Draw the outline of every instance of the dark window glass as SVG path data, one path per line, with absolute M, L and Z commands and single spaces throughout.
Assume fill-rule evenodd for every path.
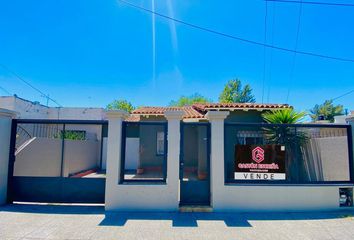
M 121 168 L 121 182 L 128 181 L 166 181 L 166 166 L 167 158 L 165 149 L 167 144 L 167 123 L 137 122 L 123 122 L 123 142 Z
M 349 152 L 347 132 L 347 127 L 330 128 L 322 127 L 297 127 L 294 125 L 287 126 L 281 125 L 239 125 L 225 124 L 225 182 L 246 181 L 259 181 L 267 183 L 271 181 L 276 182 L 301 183 L 332 182 L 350 182 Z

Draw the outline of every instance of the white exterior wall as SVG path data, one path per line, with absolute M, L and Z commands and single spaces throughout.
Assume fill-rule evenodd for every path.
M 105 119 L 105 113 L 103 108 L 95 108 L 73 107 L 49 107 L 13 96 L 8 96 L 4 97 L 0 97 L 0 108 L 2 108 L 17 112 L 18 114 L 17 118 L 22 119 L 58 119 L 81 120 L 101 120 Z
M 167 168 L 167 182 L 161 184 L 143 183 L 130 183 L 118 184 L 120 169 L 120 162 L 122 123 L 123 118 L 127 116 L 126 112 L 118 111 L 109 111 L 107 115 L 109 122 L 108 151 L 107 162 L 106 191 L 106 200 L 105 209 L 108 211 L 130 211 L 134 210 L 151 211 L 155 210 L 164 211 L 177 211 L 179 202 L 178 198 L 179 182 L 179 163 L 180 121 L 184 112 L 168 112 L 164 114 L 168 120 L 168 145 Z
M 221 186 L 217 188 L 217 199 L 215 199 L 213 207 L 214 211 L 236 211 L 243 212 L 266 211 L 270 212 L 273 211 L 324 211 L 344 209 L 339 207 L 339 189 L 341 186 L 322 186 L 318 185 L 308 186 L 296 186 L 288 185 L 282 186 L 258 185 L 244 185 L 239 186 L 235 185 Z
M 50 108 L 49 110 L 48 119 L 60 119 L 81 120 L 101 120 L 105 119 L 105 113 L 103 108 L 78 108 L 80 107 L 74 108 L 70 107 L 67 107 L 63 108 Z
M 0 109 L 0 164 L 0 205 L 5 204 L 7 199 L 7 189 L 8 177 L 9 155 L 10 146 L 11 128 L 11 122 L 13 117 L 15 117 L 15 113 L 11 111 L 9 111 L 5 109 Z
M 0 97 L 0 108 L 2 108 L 17 112 L 17 118 L 38 119 L 46 119 L 48 118 L 48 114 L 49 108 L 37 103 L 30 102 L 14 96 L 10 96 L 12 97 Z
M 344 209 L 339 207 L 339 187 L 348 187 L 348 185 L 341 186 L 325 185 L 261 185 L 239 184 L 224 184 L 224 126 L 223 119 L 227 117 L 227 113 L 221 111 L 219 112 L 210 112 L 206 115 L 211 123 L 211 184 L 212 206 L 214 211 L 239 211 L 243 212 L 258 211 L 294 211 L 335 210 Z

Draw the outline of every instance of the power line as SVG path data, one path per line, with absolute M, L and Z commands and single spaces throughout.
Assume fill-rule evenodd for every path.
M 41 96 L 43 96 L 47 98 L 47 100 L 51 100 L 52 102 L 56 104 L 60 107 L 62 107 L 62 105 L 60 104 L 55 100 L 51 98 L 46 94 L 36 87 L 34 86 L 30 83 L 24 79 L 15 72 L 13 71 L 3 64 L 0 63 L 0 66 L 12 74 L 17 78 L 33 89 L 41 94 Z
M 264 93 L 266 73 L 266 48 L 264 45 L 263 54 L 263 78 L 262 95 L 262 103 L 264 103 Z M 264 26 L 264 43 L 268 42 L 267 41 L 267 23 L 268 7 L 268 3 L 266 0 L 265 5 L 265 9 Z
M 333 101 L 337 100 L 338 99 L 348 95 L 352 93 L 354 93 L 354 89 L 352 90 L 337 97 L 330 99 Z
M 288 3 L 294 3 L 299 4 L 303 3 L 303 4 L 320 5 L 337 6 L 350 7 L 354 7 L 354 4 L 346 3 L 337 3 L 323 2 L 305 1 L 300 1 L 294 0 L 290 1 L 284 0 L 264 0 L 267 1 L 271 2 Z
M 289 86 L 286 99 L 286 103 L 288 103 L 290 93 L 292 85 L 294 72 L 296 60 L 296 52 L 295 52 L 292 59 L 291 71 L 290 72 Z M 300 4 L 298 16 L 297 27 L 296 33 L 295 46 L 295 51 L 297 50 L 298 46 L 299 36 L 301 23 L 302 9 L 303 5 L 301 4 Z
M 328 59 L 347 62 L 353 62 L 354 64 L 354 59 L 348 58 L 337 57 L 323 54 L 316 53 L 303 51 L 296 51 L 288 48 L 276 46 L 243 38 L 232 35 L 225 33 L 220 32 L 215 30 L 200 26 L 193 24 L 180 20 L 171 17 L 151 10 L 131 3 L 124 0 L 116 0 L 122 3 L 130 6 L 137 9 L 154 14 L 158 16 L 187 26 L 218 35 L 228 38 L 251 44 L 260 46 L 264 46 L 268 48 L 276 49 L 281 51 L 290 52 L 310 56 Z
M 8 95 L 12 95 L 11 94 L 8 90 L 1 86 L 0 85 L 0 89 L 7 93 Z

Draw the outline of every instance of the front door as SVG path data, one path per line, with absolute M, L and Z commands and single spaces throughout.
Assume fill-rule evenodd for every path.
M 209 123 L 181 123 L 181 143 L 180 166 L 180 205 L 210 205 L 210 131 Z

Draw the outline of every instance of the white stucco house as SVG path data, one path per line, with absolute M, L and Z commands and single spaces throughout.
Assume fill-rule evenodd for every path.
M 0 123 L 3 129 L 0 135 L 0 163 L 5 171 L 0 182 L 9 180 L 10 191 L 6 191 L 7 184 L 0 185 L 0 199 L 9 201 L 90 203 L 104 203 L 106 211 L 177 211 L 190 206 L 201 206 L 211 211 L 326 211 L 353 207 L 353 190 L 354 182 L 352 117 L 347 118 L 348 124 L 318 123 L 304 124 L 268 124 L 262 114 L 274 110 L 282 110 L 292 108 L 286 104 L 230 103 L 200 103 L 185 107 L 141 107 L 130 114 L 119 110 L 106 112 L 100 108 L 51 108 L 13 96 L 0 98 Z M 24 142 L 24 146 L 16 146 L 21 128 L 31 137 Z M 79 133 L 85 132 L 82 138 L 71 139 L 64 137 L 67 131 Z M 26 146 L 35 146 L 36 151 L 29 151 L 25 157 Z M 95 177 L 87 177 L 88 169 L 96 173 Z M 92 153 L 95 148 L 101 150 Z

